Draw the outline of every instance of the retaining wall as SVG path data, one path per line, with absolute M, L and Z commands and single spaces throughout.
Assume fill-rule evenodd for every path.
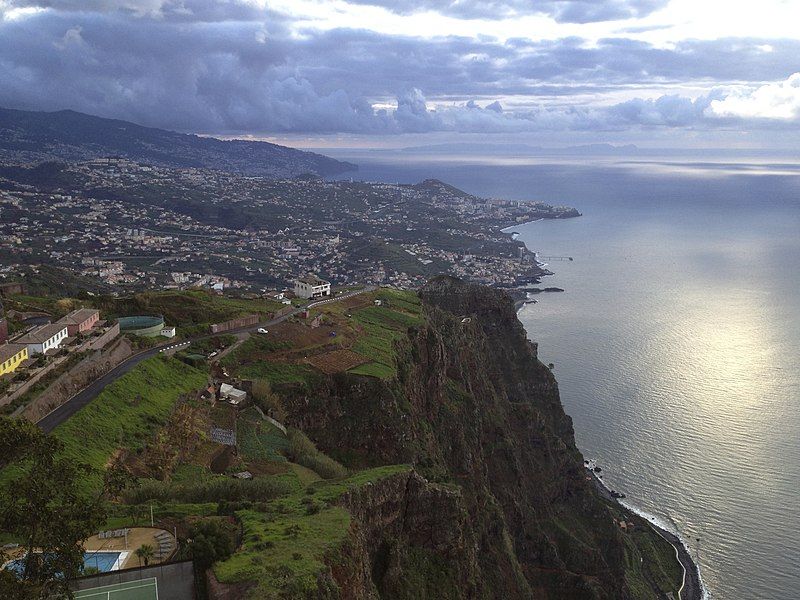
M 58 377 L 53 383 L 31 402 L 20 410 L 18 415 L 35 423 L 53 410 L 57 408 L 82 389 L 106 373 L 133 354 L 133 350 L 127 338 L 120 338 L 117 342 L 110 345 L 104 350 L 98 350 L 84 359 L 67 372 Z
M 44 376 L 65 361 L 67 357 L 57 357 L 43 367 L 34 374 L 30 375 L 29 379 L 28 379 L 12 392 L 0 398 L 0 406 L 3 406 L 12 402 L 17 398 L 25 393 Z
M 72 589 L 78 591 L 122 583 L 139 581 L 156 578 L 158 589 L 158 598 L 165 600 L 195 600 L 196 596 L 195 573 L 192 561 L 180 561 L 144 567 L 121 570 L 80 578 L 70 582 Z
M 110 326 L 107 331 L 97 338 L 93 338 L 88 341 L 88 349 L 103 349 L 107 344 L 120 335 L 120 328 L 119 323 L 114 323 L 114 325 Z
M 231 330 L 258 324 L 261 320 L 261 316 L 257 314 L 253 314 L 242 317 L 226 321 L 222 323 L 218 323 L 210 325 L 210 331 L 215 334 L 218 333 Z
M 58 367 L 70 357 L 68 356 L 59 356 L 54 358 L 43 367 L 33 374 L 21 385 L 12 392 L 7 395 L 0 398 L 0 406 L 8 404 L 24 394 L 47 374 L 54 369 Z M 101 350 L 112 341 L 119 336 L 120 331 L 118 324 L 115 324 L 100 336 L 86 340 L 83 344 L 71 350 L 71 353 L 77 353 L 89 350 Z M 22 407 L 15 412 L 15 417 L 23 412 L 24 407 Z M 83 361 L 74 368 L 70 373 L 79 367 Z M 56 380 L 53 385 L 60 380 Z
M 287 305 L 285 306 L 274 313 L 273 318 L 279 318 L 283 316 L 287 315 L 293 311 L 294 307 L 291 305 Z

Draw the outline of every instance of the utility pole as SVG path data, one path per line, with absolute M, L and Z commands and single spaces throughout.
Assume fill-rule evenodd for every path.
M 154 525 L 153 507 L 151 503 L 150 508 L 150 513 L 151 527 L 155 526 Z

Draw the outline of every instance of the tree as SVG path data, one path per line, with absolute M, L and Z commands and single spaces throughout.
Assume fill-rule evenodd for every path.
M 107 472 L 103 488 L 98 492 L 87 492 L 81 485 L 83 479 L 94 470 L 90 466 L 61 456 L 63 446 L 57 438 L 45 435 L 38 427 L 24 420 L 0 417 L 0 455 L 5 458 L 10 476 L 0 488 L 0 530 L 10 532 L 20 538 L 25 552 L 20 576 L 16 578 L 0 578 L 0 598 L 30 598 L 65 595 L 71 596 L 66 581 L 81 575 L 83 566 L 83 541 L 98 530 L 107 517 L 106 497 L 120 494 L 128 478 L 116 468 Z
M 144 561 L 144 566 L 148 566 L 150 560 L 154 555 L 154 550 L 152 546 L 147 544 L 144 544 L 136 550 L 135 553 L 140 562 Z
M 256 379 L 253 383 L 251 389 L 251 394 L 256 405 L 260 407 L 267 414 L 282 423 L 286 418 L 286 411 L 280 398 L 271 388 L 269 381 L 265 379 Z
M 228 558 L 233 553 L 234 547 L 230 534 L 220 525 L 219 519 L 210 519 L 198 522 L 191 528 L 189 548 L 192 558 L 201 572 L 210 567 L 214 562 Z

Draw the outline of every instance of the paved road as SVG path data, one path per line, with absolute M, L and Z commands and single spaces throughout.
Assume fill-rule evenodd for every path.
M 110 371 L 93 382 L 36 423 L 45 433 L 50 433 L 53 429 L 65 421 L 90 402 L 108 385 L 132 369 L 141 362 L 159 353 L 161 348 L 156 347 L 134 355 L 124 361 Z
M 37 425 L 46 433 L 50 432 L 88 404 L 101 393 L 104 388 L 118 379 L 146 359 L 156 355 L 176 344 L 169 342 L 133 355 L 93 382 L 50 413 L 38 421 Z M 346 294 L 323 301 L 311 303 L 306 306 L 298 307 L 283 316 L 264 322 L 215 334 L 206 334 L 194 337 L 179 343 L 190 342 L 223 334 L 235 334 L 255 331 L 259 328 L 267 328 L 278 324 L 308 308 L 335 301 L 341 300 L 377 289 L 376 286 L 367 286 L 362 290 Z
M 670 532 L 655 525 L 651 524 L 655 530 L 671 544 L 676 552 L 676 557 L 684 569 L 684 578 L 683 587 L 680 592 L 680 600 L 701 600 L 703 597 L 703 591 L 697 566 L 691 557 L 688 551 L 679 538 Z
M 699 571 L 688 551 L 679 538 L 672 533 L 648 521 L 651 527 L 674 548 L 677 561 L 681 564 L 684 574 L 682 587 L 680 591 L 680 600 L 703 600 L 703 589 L 700 580 Z M 618 499 L 613 496 L 611 492 L 592 470 L 587 468 L 587 472 L 591 475 L 592 479 L 599 494 L 610 502 L 619 503 Z

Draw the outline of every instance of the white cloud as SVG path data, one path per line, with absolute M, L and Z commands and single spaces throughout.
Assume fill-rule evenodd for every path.
M 82 26 L 76 26 L 67 30 L 61 40 L 54 42 L 54 45 L 58 48 L 63 50 L 68 48 L 71 46 L 81 46 L 85 43 L 82 34 Z
M 712 116 L 721 117 L 733 117 L 751 119 L 794 120 L 800 118 L 800 71 L 782 82 L 764 85 L 755 89 L 734 91 L 723 99 L 712 101 L 707 112 Z

